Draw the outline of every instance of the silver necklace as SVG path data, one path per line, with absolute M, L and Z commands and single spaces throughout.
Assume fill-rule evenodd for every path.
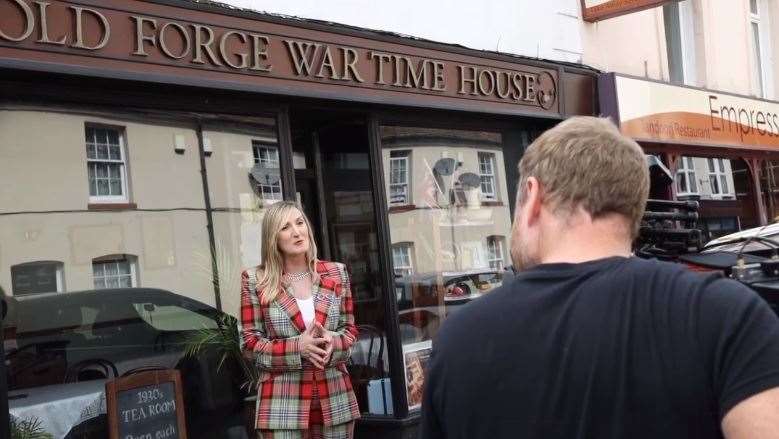
M 288 282 L 292 283 L 293 282 L 298 282 L 310 276 L 312 274 L 308 271 L 303 271 L 305 272 L 293 273 L 287 273 L 284 275 Z

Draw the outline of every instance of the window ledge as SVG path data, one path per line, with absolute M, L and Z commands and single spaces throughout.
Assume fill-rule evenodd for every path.
M 137 209 L 137 203 L 88 203 L 88 210 L 93 211 L 114 211 L 129 210 L 133 210 Z
M 407 204 L 409 205 L 390 206 L 388 210 L 389 213 L 397 213 L 411 211 L 416 209 L 416 206 L 413 204 Z

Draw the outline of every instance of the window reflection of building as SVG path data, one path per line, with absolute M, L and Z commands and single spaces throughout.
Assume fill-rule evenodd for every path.
M 282 196 L 278 148 L 274 146 L 269 145 L 256 141 L 252 141 L 252 147 L 255 165 L 262 169 L 276 171 L 271 173 L 266 173 L 259 178 L 257 182 L 258 193 L 261 199 L 266 200 L 281 200 Z
M 485 200 L 496 200 L 495 167 L 495 155 L 491 153 L 479 152 L 478 156 L 479 158 L 479 172 L 481 187 L 482 198 Z
M 679 166 L 677 172 L 677 195 L 683 196 L 686 195 L 698 195 L 697 179 L 692 157 L 681 157 L 679 161 Z
M 390 205 L 396 205 L 409 204 L 409 151 L 392 151 L 390 159 L 390 186 L 389 199 Z
M 506 252 L 505 237 L 511 227 L 508 190 L 506 182 L 517 175 L 504 161 L 504 148 L 517 147 L 504 145 L 502 134 L 493 132 L 390 126 L 382 126 L 381 130 L 382 152 L 388 207 L 390 234 L 402 339 L 404 344 L 429 341 L 433 338 L 446 315 L 468 301 L 476 299 L 501 284 Z
M 708 158 L 709 182 L 711 190 L 711 194 L 714 196 L 728 196 L 733 195 L 729 188 L 725 166 L 725 159 L 719 158 Z
M 490 268 L 497 270 L 502 270 L 504 267 L 504 238 L 500 236 L 489 236 L 487 239 L 487 245 L 488 261 Z
M 414 273 L 412 259 L 413 243 L 406 242 L 402 243 L 393 244 L 392 248 L 393 258 L 393 263 L 394 271 L 397 276 L 407 276 Z
M 135 276 L 136 272 L 135 265 L 135 258 L 128 255 L 115 255 L 94 259 L 92 263 L 94 286 L 97 289 L 110 288 L 128 288 L 136 286 Z
M 37 261 L 19 264 L 11 266 L 12 295 L 20 295 L 64 291 L 63 272 L 64 266 L 62 262 L 56 261 Z
M 190 114 L 145 111 L 141 114 L 113 109 L 29 106 L 0 109 L 0 140 L 6 160 L 0 160 L 0 174 L 16 184 L 14 191 L 0 192 L 0 205 L 6 206 L 0 219 L 0 257 L 13 268 L 0 273 L 0 285 L 9 285 L 8 293 L 16 295 L 57 291 L 61 292 L 127 286 L 161 288 L 215 305 L 212 262 L 197 131 L 198 119 Z M 259 264 L 259 237 L 263 210 L 260 196 L 253 190 L 251 172 L 256 162 L 278 174 L 279 155 L 276 141 L 275 118 L 222 116 L 211 115 L 203 128 L 203 145 L 214 151 L 205 157 L 217 263 L 220 274 L 222 307 L 231 314 L 237 312 L 239 298 L 233 291 L 243 267 Z M 280 199 L 283 191 L 278 177 L 263 193 L 267 198 Z M 46 150 L 45 160 L 41 160 L 39 145 L 58 145 Z
M 92 126 L 86 126 L 85 130 L 90 201 L 95 202 L 106 202 L 127 201 L 127 186 L 125 155 L 123 143 L 123 137 L 118 129 L 112 128 L 104 128 Z

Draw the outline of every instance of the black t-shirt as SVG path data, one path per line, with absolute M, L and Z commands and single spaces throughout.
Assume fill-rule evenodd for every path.
M 720 421 L 732 406 L 757 393 L 779 385 L 779 321 L 766 303 L 747 287 L 719 276 L 696 274 L 679 265 L 633 258 L 614 257 L 580 264 L 545 264 L 528 271 L 450 316 L 436 338 L 427 372 L 420 430 L 421 438 L 600 438 L 721 438 Z

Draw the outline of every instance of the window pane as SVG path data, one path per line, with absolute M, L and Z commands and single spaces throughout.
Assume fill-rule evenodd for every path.
M 104 163 L 97 163 L 94 165 L 96 169 L 97 178 L 108 178 L 108 165 Z
M 109 158 L 112 160 L 121 160 L 120 146 L 116 145 L 110 145 L 109 148 Z
M 762 95 L 764 90 L 763 77 L 763 69 L 761 47 L 761 43 L 760 32 L 758 23 L 752 22 L 751 25 L 752 32 L 754 45 L 754 55 L 756 63 L 756 71 L 755 78 L 758 82 L 758 89 Z
M 709 180 L 711 187 L 712 194 L 720 194 L 721 192 L 719 187 L 719 183 L 716 175 L 709 175 Z
M 754 14 L 758 14 L 759 13 L 758 6 L 758 0 L 750 0 L 750 12 Z
M 694 172 L 689 174 L 689 184 L 690 192 L 693 193 L 697 193 L 699 192 L 697 186 L 697 179 L 694 173 Z
M 730 192 L 728 187 L 726 175 L 720 175 L 720 181 L 723 194 L 727 194 Z
M 32 263 L 26 263 L 11 267 L 11 283 L 13 295 L 21 295 L 52 292 L 58 291 L 57 276 L 58 270 L 62 270 L 63 264 L 56 262 L 34 262 Z
M 106 196 L 110 195 L 110 191 L 109 184 L 107 179 L 100 179 L 98 180 L 97 181 L 97 190 L 98 188 L 97 195 L 100 196 Z
M 683 172 L 677 174 L 677 191 L 680 193 L 684 193 L 688 191 L 687 185 L 686 174 Z
M 98 143 L 97 146 L 97 158 L 102 160 L 103 159 L 109 159 L 108 152 L 108 147 L 107 145 L 102 143 Z
M 413 159 L 405 163 L 404 173 L 388 172 L 386 176 L 390 203 L 397 201 L 404 188 L 408 188 L 417 209 L 389 212 L 390 233 L 402 348 L 405 354 L 428 346 L 448 314 L 458 311 L 463 304 L 475 300 L 502 283 L 503 264 L 500 245 L 487 237 L 501 235 L 512 227 L 509 206 L 483 206 L 481 199 L 484 194 L 501 199 L 509 199 L 495 181 L 505 177 L 508 167 L 504 160 L 503 138 L 500 133 L 443 129 L 391 126 L 381 126 L 382 158 L 388 169 L 395 168 L 397 150 L 409 151 Z M 408 185 L 395 185 L 398 177 L 408 180 Z M 484 147 L 496 152 L 485 153 Z M 414 401 L 408 401 L 413 408 Z
M 117 146 L 119 145 L 119 140 L 118 131 L 114 129 L 110 129 L 112 130 L 108 130 L 107 135 L 108 133 L 108 142 L 110 145 Z

